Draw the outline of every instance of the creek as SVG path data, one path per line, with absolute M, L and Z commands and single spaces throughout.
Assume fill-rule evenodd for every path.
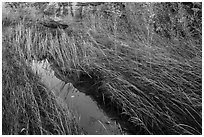
M 31 64 L 32 70 L 39 75 L 40 75 L 42 81 L 56 96 L 62 100 L 75 115 L 78 119 L 80 127 L 84 129 L 85 132 L 90 135 L 102 135 L 121 134 L 122 130 L 119 124 L 114 120 L 106 115 L 106 114 L 97 104 L 91 97 L 73 87 L 74 86 L 70 83 L 66 83 L 56 77 L 47 60 L 44 60 L 40 62 L 33 60 Z

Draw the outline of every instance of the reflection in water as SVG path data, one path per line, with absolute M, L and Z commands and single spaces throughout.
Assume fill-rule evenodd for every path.
M 40 62 L 34 61 L 32 62 L 32 66 L 33 70 L 41 76 L 42 80 L 47 86 L 50 90 L 54 92 L 56 96 L 60 97 L 68 106 L 79 118 L 80 126 L 89 134 L 121 134 L 121 132 L 119 128 L 118 130 L 118 126 L 115 121 L 112 121 L 109 117 L 104 114 L 102 110 L 98 108 L 97 104 L 88 96 L 87 97 L 84 93 L 80 92 L 71 85 L 73 84 L 67 83 L 67 84 L 64 82 L 55 77 L 54 72 L 50 69 L 49 64 L 47 60 Z

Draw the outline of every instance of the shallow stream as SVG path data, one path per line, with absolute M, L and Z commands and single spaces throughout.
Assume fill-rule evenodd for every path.
M 90 97 L 83 93 L 78 91 L 77 89 L 73 87 L 71 83 L 67 83 L 67 84 L 59 79 L 54 75 L 54 71 L 51 69 L 47 60 L 39 62 L 33 60 L 32 63 L 32 68 L 34 72 L 41 76 L 42 80 L 42 81 L 54 94 L 65 102 L 68 106 L 68 107 L 78 118 L 80 126 L 90 135 L 94 135 L 117 134 L 121 134 L 121 127 L 113 120 L 106 115 L 103 110 L 98 107 L 97 103 L 90 98 Z

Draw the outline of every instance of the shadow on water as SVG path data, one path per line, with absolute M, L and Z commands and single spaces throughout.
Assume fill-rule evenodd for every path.
M 32 69 L 41 76 L 42 80 L 47 86 L 50 90 L 54 92 L 56 96 L 60 98 L 65 101 L 68 106 L 69 109 L 73 111 L 78 117 L 80 124 L 80 125 L 87 133 L 88 134 L 103 134 L 101 135 L 110 134 L 129 134 L 124 132 L 120 126 L 121 122 L 120 121 L 118 125 L 119 118 L 115 115 L 112 113 L 107 113 L 112 111 L 111 110 L 107 110 L 105 107 L 101 107 L 100 103 L 103 103 L 101 102 L 98 103 L 92 99 L 94 99 L 94 97 L 82 88 L 78 88 L 81 90 L 75 89 L 71 83 L 66 83 L 55 76 L 55 72 L 51 69 L 47 60 L 39 62 L 35 61 L 32 62 Z

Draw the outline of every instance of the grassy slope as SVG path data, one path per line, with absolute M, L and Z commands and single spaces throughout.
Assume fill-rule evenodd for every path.
M 55 65 L 60 74 L 65 74 L 77 88 L 77 84 L 84 80 L 83 75 L 87 74 L 92 77 L 88 79 L 95 85 L 92 91 L 92 95 L 96 94 L 112 102 L 113 107 L 117 105 L 120 114 L 125 120 L 130 122 L 135 128 L 134 134 L 201 134 L 202 126 L 202 97 L 202 75 L 201 77 L 202 67 L 201 63 L 202 59 L 201 54 L 202 49 L 201 45 L 196 45 L 192 39 L 187 40 L 181 38 L 175 41 L 171 41 L 161 37 L 154 33 L 147 35 L 149 31 L 146 26 L 142 17 L 132 10 L 131 6 L 127 5 L 125 16 L 117 17 L 111 15 L 107 15 L 104 11 L 105 6 L 101 6 L 98 11 L 94 14 L 87 12 L 85 17 L 80 23 L 71 24 L 69 29 L 65 30 L 57 30 L 47 29 L 35 24 L 27 27 L 24 22 L 18 26 L 13 32 L 11 37 L 16 37 L 15 34 L 19 34 L 17 38 L 21 38 L 18 47 L 23 50 L 22 55 L 30 59 L 32 53 L 34 58 L 39 59 L 47 58 Z

